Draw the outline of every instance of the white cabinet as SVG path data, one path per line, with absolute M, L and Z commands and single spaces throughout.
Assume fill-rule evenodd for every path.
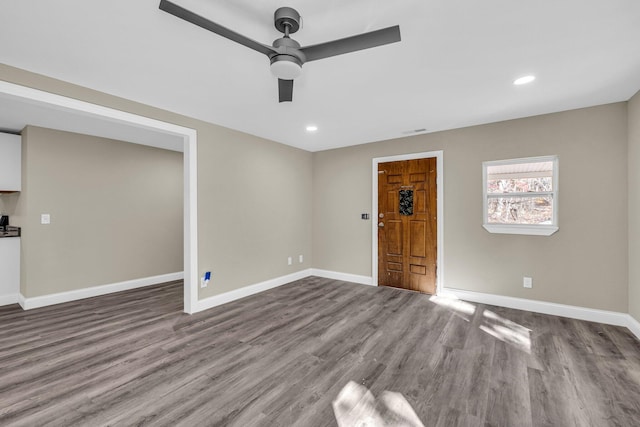
M 0 192 L 15 191 L 21 191 L 21 136 L 12 134 L 0 133 Z
M 5 238 L 0 238 L 0 306 L 5 299 L 11 300 L 19 295 L 20 289 L 20 237 L 7 237 Z

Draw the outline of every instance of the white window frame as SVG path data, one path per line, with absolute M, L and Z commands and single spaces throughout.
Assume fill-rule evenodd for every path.
M 558 176 L 558 155 L 552 155 L 546 156 L 489 161 L 485 161 L 482 165 L 483 177 L 483 226 L 489 233 L 550 236 L 558 230 L 558 197 L 559 193 Z M 552 185 L 553 191 L 541 193 L 505 193 L 502 197 L 529 197 L 541 195 L 547 196 L 550 195 L 553 201 L 552 224 L 496 224 L 488 222 L 488 200 L 490 196 L 487 190 L 488 167 L 492 166 L 509 165 L 524 163 L 536 163 L 538 162 L 552 162 L 553 167 L 552 176 L 553 183 Z M 491 197 L 496 196 L 493 193 Z

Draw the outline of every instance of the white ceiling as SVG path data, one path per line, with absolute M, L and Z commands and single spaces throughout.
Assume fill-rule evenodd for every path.
M 530 2 L 509 0 L 404 0 L 356 0 L 346 1 L 278 0 L 173 0 L 180 5 L 267 45 L 280 36 L 273 26 L 273 11 L 283 5 L 295 7 L 304 18 L 304 27 L 292 36 L 304 46 L 400 24 L 402 42 L 304 64 L 302 76 L 295 81 L 293 103 L 277 103 L 277 80 L 271 75 L 267 57 L 158 10 L 159 0 L 20 0 L 0 0 L 0 60 L 7 64 L 312 151 L 400 137 L 417 128 L 430 132 L 626 100 L 640 89 L 640 0 L 539 0 Z M 526 74 L 536 74 L 537 80 L 528 86 L 513 86 L 512 80 Z M 304 130 L 309 123 L 320 128 L 312 135 Z

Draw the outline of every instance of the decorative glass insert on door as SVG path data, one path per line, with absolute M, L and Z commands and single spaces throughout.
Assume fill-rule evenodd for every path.
M 413 215 L 413 190 L 409 190 L 405 189 L 406 190 L 399 190 L 399 211 L 400 215 L 408 216 Z

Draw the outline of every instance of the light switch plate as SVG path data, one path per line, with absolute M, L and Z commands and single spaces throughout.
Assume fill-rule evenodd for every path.
M 530 277 L 524 277 L 523 280 L 523 287 L 526 288 L 532 288 L 532 278 Z
M 41 224 L 46 225 L 50 224 L 51 222 L 50 214 L 41 214 Z

